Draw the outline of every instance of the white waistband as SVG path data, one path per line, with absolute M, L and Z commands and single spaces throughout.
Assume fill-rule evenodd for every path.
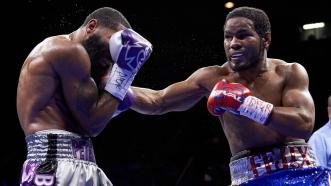
M 48 130 L 40 131 L 26 137 L 26 142 L 28 150 L 27 158 L 31 161 L 43 161 L 47 159 L 76 159 L 88 161 L 95 162 L 93 146 L 91 139 L 87 137 L 83 137 L 77 134 L 71 132 L 60 130 L 55 130 L 51 129 L 53 130 Z
M 38 134 L 58 134 L 71 135 L 77 137 L 81 137 L 83 136 L 76 133 L 63 130 L 57 129 L 46 129 L 48 130 L 44 130 L 38 131 L 33 134 L 27 136 L 27 137 Z

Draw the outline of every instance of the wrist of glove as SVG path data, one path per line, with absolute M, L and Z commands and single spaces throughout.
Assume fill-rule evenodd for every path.
M 112 68 L 112 70 L 109 78 L 107 82 L 106 83 L 105 90 L 112 94 L 113 96 L 122 101 L 127 93 L 128 91 L 128 89 L 131 85 L 133 81 L 136 74 L 131 71 L 129 71 L 120 67 L 115 63 Z
M 152 46 L 150 42 L 137 33 L 131 29 L 126 29 L 120 31 L 113 34 L 109 41 L 109 47 L 112 59 L 115 62 L 112 68 L 110 76 L 106 84 L 105 89 L 107 91 L 120 100 L 123 100 L 137 73 L 146 60 L 148 59 L 152 51 Z
M 273 109 L 273 104 L 266 102 L 260 99 L 253 96 L 247 96 L 244 101 L 240 106 L 238 109 L 240 115 L 245 116 L 255 121 L 260 124 L 265 125 L 270 116 L 271 113 Z
M 130 89 L 132 88 L 129 88 L 125 97 L 124 98 L 119 104 L 116 111 L 113 113 L 112 118 L 116 117 L 117 116 L 121 113 L 129 109 L 132 105 L 134 103 L 135 97 L 132 90 Z

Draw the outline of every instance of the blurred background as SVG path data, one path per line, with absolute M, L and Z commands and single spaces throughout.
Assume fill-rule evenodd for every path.
M 103 0 L 84 1 L 72 0 L 22 0 L 3 6 L 2 26 L 4 51 L 2 55 L 3 74 L 2 80 L 4 109 L 2 116 L 4 120 L 1 125 L 0 184 L 6 186 L 19 184 L 20 171 L 26 155 L 26 147 L 23 132 L 20 127 L 16 112 L 16 89 L 21 65 L 34 46 L 48 36 L 69 33 L 75 30 L 81 25 L 88 14 L 97 8 L 105 6 L 113 7 L 123 13 L 136 31 L 144 36 L 153 43 L 154 51 L 150 59 L 138 74 L 133 84 L 137 86 L 161 89 L 172 83 L 183 80 L 199 68 L 211 65 L 222 65 L 225 61 L 223 46 L 223 27 L 225 15 L 234 8 L 239 6 L 252 6 L 264 9 L 269 16 L 272 27 L 272 41 L 268 56 L 302 64 L 308 72 L 310 79 L 310 90 L 314 100 L 316 109 L 315 131 L 327 122 L 327 97 L 331 94 L 330 77 L 330 68 L 331 14 L 327 1 L 314 1 L 296 2 L 281 0 L 258 1 L 244 0 L 235 0 L 233 8 L 225 8 L 226 1 L 201 1 L 192 3 L 164 1 L 147 3 Z M 229 147 L 217 118 L 210 115 L 206 108 L 206 98 L 188 111 L 179 113 L 170 113 L 160 116 L 146 116 L 130 111 L 123 113 L 114 119 L 100 135 L 93 140 L 98 165 L 103 169 L 115 186 L 219 186 L 231 184 L 228 165 L 230 156 Z M 310 23 L 322 23 L 319 28 L 304 29 L 303 25 Z

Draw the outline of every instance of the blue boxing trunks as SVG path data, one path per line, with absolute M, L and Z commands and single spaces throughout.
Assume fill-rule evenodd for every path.
M 321 167 L 317 165 L 315 156 L 310 146 L 303 141 L 298 141 L 292 142 L 283 145 L 274 146 L 261 149 L 246 150 L 238 153 L 232 157 L 230 163 L 231 183 L 232 185 L 251 186 L 269 185 L 276 186 L 290 185 L 311 186 L 327 186 L 331 185 L 330 180 L 331 171 L 329 169 Z
M 41 185 L 46 186 L 50 186 L 54 185 L 61 186 L 66 186 L 73 185 L 78 186 L 82 185 L 87 186 L 95 186 L 99 185 L 108 186 L 112 186 L 112 184 L 104 173 L 96 164 L 92 142 L 90 138 L 81 136 L 77 134 L 61 130 L 43 130 L 45 131 L 40 131 L 26 137 L 26 142 L 28 151 L 27 158 L 23 165 L 21 177 L 21 186 L 37 186 Z

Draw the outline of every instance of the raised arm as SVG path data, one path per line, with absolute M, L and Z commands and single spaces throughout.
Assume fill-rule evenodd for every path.
M 75 118 L 85 131 L 91 136 L 95 136 L 101 132 L 109 122 L 118 106 L 118 100 L 123 101 L 130 86 L 137 73 L 146 60 L 148 59 L 152 51 L 152 45 L 147 40 L 131 29 L 125 29 L 113 34 L 109 41 L 109 46 L 110 52 L 104 60 L 110 60 L 111 57 L 114 62 L 111 72 L 103 90 L 99 92 L 94 80 L 90 77 L 91 68 L 91 64 L 88 54 L 81 45 L 76 45 L 72 46 L 67 49 L 60 49 L 61 56 L 64 56 L 53 63 L 56 70 L 60 76 L 64 94 L 70 108 Z M 94 61 L 92 63 L 95 63 L 99 61 Z
M 203 85 L 203 81 L 205 80 L 209 70 L 205 68 L 201 68 L 195 72 L 189 77 L 186 80 L 175 83 L 169 86 L 162 90 L 154 90 L 146 88 L 132 87 L 133 92 L 135 96 L 135 101 L 131 109 L 143 114 L 158 115 L 173 111 L 182 111 L 187 110 L 197 103 L 202 97 L 206 96 L 209 92 Z
M 289 73 L 287 77 L 287 82 L 284 88 L 282 96 L 282 106 L 275 107 L 270 120 L 269 127 L 273 128 L 278 131 L 282 134 L 288 136 L 296 137 L 300 137 L 306 139 L 309 137 L 313 129 L 315 117 L 315 112 L 314 103 L 312 98 L 308 89 L 309 84 L 309 80 L 308 75 L 304 67 L 299 64 L 295 63 L 290 66 Z
M 53 57 L 56 59 L 52 63 L 55 70 L 59 75 L 62 85 L 63 93 L 69 108 L 77 122 L 89 136 L 95 136 L 102 131 L 110 120 L 113 113 L 117 108 L 119 101 L 109 93 L 103 90 L 99 90 L 95 82 L 91 77 L 90 73 L 91 69 L 91 63 L 88 55 L 83 47 L 79 45 L 75 45 L 65 49 L 60 49 L 56 51 L 62 54 L 55 54 L 61 57 Z

